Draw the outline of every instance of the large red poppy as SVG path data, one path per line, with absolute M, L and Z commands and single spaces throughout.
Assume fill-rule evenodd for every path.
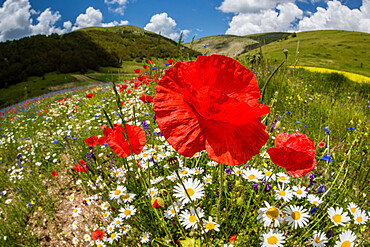
M 259 152 L 261 147 L 265 144 L 269 136 L 265 131 L 265 127 L 261 122 L 261 116 L 269 113 L 270 109 L 264 104 L 258 104 L 260 93 L 256 78 L 252 72 L 233 59 L 222 55 L 213 55 L 211 56 L 199 56 L 197 61 L 179 62 L 166 71 L 156 88 L 156 94 L 154 100 L 154 108 L 158 125 L 164 136 L 180 155 L 191 157 L 196 153 L 205 149 L 211 159 L 219 163 L 230 165 L 236 165 L 244 163 Z
M 146 136 L 144 131 L 139 126 L 131 125 L 126 124 L 127 133 L 122 125 L 116 125 L 112 131 L 108 136 L 107 141 L 109 146 L 118 156 L 123 157 L 127 157 L 131 154 L 131 150 L 132 147 L 132 152 L 136 154 L 140 154 L 145 144 L 146 140 Z M 125 136 L 128 136 L 129 142 L 128 141 Z
M 308 172 L 313 170 L 316 166 L 315 153 L 316 149 L 314 144 L 312 140 L 306 135 L 302 133 L 297 132 L 292 134 L 286 133 L 281 133 L 275 137 L 275 147 L 267 149 L 267 151 L 273 163 L 286 169 L 289 175 L 293 177 L 300 177 L 304 175 Z
M 103 231 L 99 230 L 95 230 L 92 234 L 92 237 L 94 241 L 98 240 L 99 238 L 99 240 L 103 238 L 105 234 Z

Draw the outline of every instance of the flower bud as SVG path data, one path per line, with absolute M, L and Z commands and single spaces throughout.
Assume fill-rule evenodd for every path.
M 170 157 L 167 161 L 167 162 L 169 166 L 172 171 L 175 171 L 179 169 L 179 163 L 177 157 Z
M 154 197 L 151 201 L 152 206 L 157 209 L 165 207 L 164 206 L 164 200 L 162 198 L 158 197 Z

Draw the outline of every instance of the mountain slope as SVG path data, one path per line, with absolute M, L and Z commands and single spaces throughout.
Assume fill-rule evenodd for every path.
M 297 33 L 296 37 L 290 37 L 286 40 L 277 41 L 266 45 L 262 47 L 263 57 L 273 64 L 277 64 L 284 59 L 283 49 L 288 47 L 288 65 L 294 65 L 296 58 L 296 51 L 299 39 L 299 49 L 297 65 L 304 66 L 310 66 L 326 68 L 346 71 L 363 75 L 370 76 L 370 64 L 368 63 L 370 55 L 370 34 L 366 33 L 348 31 L 332 30 L 322 30 L 320 31 L 310 31 Z M 255 50 L 237 57 L 241 60 L 244 60 L 248 54 L 254 54 L 259 51 Z

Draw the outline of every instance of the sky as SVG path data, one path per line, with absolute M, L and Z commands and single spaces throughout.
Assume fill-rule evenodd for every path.
M 185 1 L 167 0 L 0 0 L 0 42 L 40 34 L 48 35 L 52 33 L 64 34 L 84 27 L 101 26 L 134 25 L 156 33 L 160 33 L 165 36 L 177 41 L 182 31 L 185 42 L 189 42 L 195 35 L 195 39 L 207 36 L 223 34 L 244 35 L 258 33 L 284 31 L 295 32 L 314 30 L 333 29 L 358 31 L 370 33 L 370 0 L 189 0 Z

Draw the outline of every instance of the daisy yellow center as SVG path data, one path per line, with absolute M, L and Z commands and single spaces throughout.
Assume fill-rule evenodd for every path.
M 278 239 L 274 236 L 270 236 L 267 240 L 268 244 L 273 245 L 277 243 Z
M 318 244 L 318 243 L 322 242 L 321 241 L 319 237 L 315 237 L 314 241 Z
M 253 180 L 256 176 L 252 174 L 248 176 L 249 181 L 250 180 Z
M 199 173 L 201 171 L 197 170 L 196 169 L 195 173 Z
M 300 195 L 303 193 L 301 189 L 299 189 L 295 192 Z
M 116 234 L 114 233 L 112 233 L 111 237 L 113 240 L 116 236 Z
M 286 180 L 285 176 L 281 176 L 280 178 L 283 182 L 284 181 Z
M 360 215 L 359 217 L 356 218 L 358 219 L 356 219 L 358 223 L 362 223 L 363 219 Z
M 102 244 L 98 244 L 97 247 L 102 247 Z
M 356 212 L 356 208 L 351 208 L 351 212 L 354 213 Z
M 144 234 L 143 239 L 146 239 L 148 237 L 145 235 Z
M 194 190 L 192 188 L 188 188 L 187 190 L 186 188 L 187 194 L 185 193 L 183 194 L 187 195 L 188 194 L 190 196 L 194 195 Z
M 185 170 L 184 170 L 180 172 L 182 173 L 180 174 L 185 175 L 189 173 Z
M 104 208 L 108 207 L 106 206 L 108 205 L 104 205 Z
M 106 217 L 108 216 L 108 213 L 104 213 L 103 216 Z
M 117 195 L 118 195 L 122 192 L 119 190 L 115 190 L 114 194 Z
M 124 226 L 122 226 L 122 230 L 125 231 L 126 229 L 126 227 Z
M 333 219 L 335 223 L 337 223 L 341 222 L 341 215 L 337 214 L 332 217 L 332 219 Z
M 347 240 L 345 241 L 341 244 L 341 247 L 350 247 L 351 246 L 351 242 Z
M 147 157 L 147 154 L 143 154 L 143 157 Z
M 128 199 L 129 197 L 129 195 L 125 194 L 126 195 L 122 195 L 123 200 L 124 199 Z
M 131 214 L 131 211 L 127 209 L 124 211 L 124 213 L 126 216 Z
M 197 217 L 195 215 L 191 215 L 189 218 L 189 220 L 192 224 L 193 223 L 196 221 Z
M 281 190 L 279 192 L 280 197 L 281 196 L 285 196 L 285 191 Z
M 71 196 L 70 195 L 70 199 L 73 199 L 75 197 Z
M 211 181 L 211 178 L 206 178 L 206 181 L 209 182 Z
M 236 174 L 240 175 L 242 173 L 240 172 L 242 171 L 238 170 L 237 169 Z
M 317 205 L 318 203 L 318 201 L 313 201 L 313 204 Z
M 269 177 L 273 174 L 272 173 L 271 171 L 268 171 L 264 174 L 267 174 L 265 175 Z
M 73 210 L 75 214 L 76 213 L 79 211 L 76 209 Z
M 269 218 L 273 219 L 277 219 L 279 215 L 279 211 L 278 209 L 273 207 L 273 208 L 268 209 L 266 213 L 266 216 Z
M 210 230 L 214 229 L 215 225 L 214 223 L 210 222 L 206 224 L 205 227 L 206 229 L 210 229 Z
M 292 211 L 291 217 L 295 220 L 299 220 L 301 217 L 301 213 L 298 211 L 294 211 L 293 213 Z
M 150 191 L 150 193 L 152 196 L 155 192 L 156 191 Z
M 120 221 L 116 221 L 116 224 L 120 224 Z
M 175 211 L 173 207 L 171 210 L 171 213 L 175 213 Z

